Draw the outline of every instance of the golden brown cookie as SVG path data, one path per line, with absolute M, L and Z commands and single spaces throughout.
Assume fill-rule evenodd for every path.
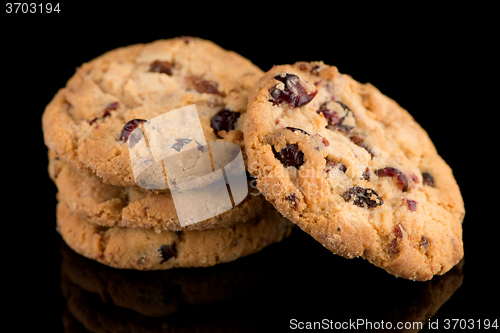
M 57 195 L 58 200 L 63 202 L 70 207 L 73 213 L 80 217 L 84 218 L 89 222 L 105 227 L 111 227 L 116 226 L 123 227 L 153 229 L 158 233 L 162 231 L 199 230 L 231 226 L 238 223 L 242 223 L 257 217 L 265 211 L 265 200 L 256 189 L 249 188 L 247 198 L 233 208 L 215 216 L 193 224 L 181 226 L 171 192 L 167 190 L 163 191 L 152 191 L 135 187 L 122 187 L 103 183 L 96 175 L 79 172 L 67 163 L 57 158 L 49 151 L 49 175 L 56 185 L 58 190 Z M 199 204 L 212 194 L 207 191 L 198 191 L 192 202 Z
M 128 137 L 132 129 L 141 123 L 173 110 L 194 104 L 197 110 L 206 141 L 227 141 L 243 146 L 242 127 L 249 90 L 263 73 L 260 69 L 245 58 L 234 52 L 225 50 L 210 41 L 191 37 L 183 37 L 166 40 L 160 40 L 147 44 L 137 44 L 112 50 L 80 66 L 64 88 L 60 89 L 48 105 L 42 117 L 42 123 L 45 143 L 57 156 L 78 170 L 95 174 L 108 184 L 120 186 L 136 186 L 129 156 Z
M 220 263 L 229 262 L 256 252 L 273 243 L 279 242 L 290 234 L 293 224 L 275 211 L 272 207 L 263 215 L 243 223 L 239 223 L 229 227 L 204 230 L 178 231 L 165 231 L 158 233 L 151 229 L 112 227 L 104 227 L 90 223 L 74 214 L 65 203 L 61 202 L 57 204 L 57 229 L 66 244 L 76 252 L 86 257 L 112 267 L 118 268 L 144 270 L 160 270 L 181 267 L 208 267 Z
M 463 257 L 462 222 L 465 211 L 460 191 L 450 168 L 438 154 L 430 138 L 409 113 L 370 84 L 361 84 L 348 75 L 340 74 L 336 67 L 319 62 L 299 62 L 293 65 L 275 66 L 261 79 L 251 93 L 244 126 L 245 145 L 248 157 L 248 171 L 257 178 L 257 186 L 265 197 L 283 214 L 331 251 L 347 258 L 362 257 L 394 275 L 414 280 L 427 280 L 436 274 L 444 274 Z

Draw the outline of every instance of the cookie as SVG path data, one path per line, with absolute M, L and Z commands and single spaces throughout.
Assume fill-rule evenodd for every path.
M 271 207 L 266 214 L 243 223 L 239 223 L 229 227 L 204 230 L 175 231 L 165 231 L 158 233 L 151 229 L 112 227 L 103 227 L 90 223 L 74 214 L 66 204 L 59 202 L 57 206 L 57 230 L 66 244 L 76 252 L 86 257 L 115 268 L 143 270 L 160 270 L 181 267 L 209 267 L 220 263 L 229 262 L 256 252 L 273 243 L 279 242 L 290 234 L 293 224 L 279 214 Z
M 359 83 L 348 75 L 339 73 L 336 67 L 319 62 L 298 62 L 292 65 L 276 66 L 266 73 L 251 92 L 244 125 L 245 146 L 248 157 L 248 171 L 257 178 L 257 187 L 276 209 L 332 252 L 348 258 L 361 257 L 397 276 L 413 280 L 427 280 L 438 274 L 443 274 L 459 262 L 463 255 L 462 228 L 461 224 L 465 213 L 462 196 L 451 169 L 440 156 L 428 135 L 407 111 L 372 85 Z
M 259 68 L 239 54 L 224 49 L 210 41 L 192 37 L 184 37 L 165 40 L 160 40 L 147 44 L 137 44 L 112 50 L 80 66 L 64 87 L 58 91 L 41 116 L 45 145 L 60 158 L 79 171 L 96 174 L 105 183 L 120 186 L 137 186 L 130 160 L 128 138 L 132 130 L 146 121 L 176 109 L 195 104 L 204 136 L 207 142 L 221 141 L 234 143 L 243 146 L 242 129 L 249 91 L 263 73 Z
M 89 222 L 105 227 L 120 227 L 152 229 L 159 233 L 164 230 L 170 231 L 193 230 L 201 230 L 222 227 L 226 227 L 245 222 L 258 216 L 264 212 L 265 200 L 261 194 L 253 188 L 249 188 L 249 193 L 244 200 L 233 208 L 215 216 L 196 223 L 183 226 L 180 224 L 176 209 L 180 203 L 174 204 L 171 191 L 154 191 L 133 187 L 121 187 L 103 183 L 98 177 L 93 174 L 80 172 L 70 166 L 65 162 L 56 157 L 49 150 L 49 175 L 58 188 L 57 199 L 69 206 L 74 214 L 85 219 Z M 214 195 L 207 191 L 198 191 L 197 197 L 192 199 L 199 204 L 207 201 L 206 196 Z

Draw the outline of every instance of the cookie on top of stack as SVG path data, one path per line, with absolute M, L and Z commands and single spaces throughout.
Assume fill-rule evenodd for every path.
M 264 75 L 253 90 L 249 99 L 244 128 L 245 145 L 248 156 L 248 171 L 257 178 L 257 186 L 277 210 L 331 251 L 347 258 L 361 257 L 397 276 L 412 280 L 430 280 L 434 275 L 446 273 L 463 258 L 462 221 L 465 213 L 463 200 L 451 169 L 438 154 L 429 136 L 407 111 L 370 84 L 361 84 L 348 75 L 339 73 L 337 68 L 320 62 L 298 62 L 292 65 L 275 66 Z
M 261 195 L 248 195 L 243 201 L 228 211 L 200 222 L 183 226 L 179 221 L 170 189 L 143 189 L 136 184 L 130 162 L 128 139 L 130 125 L 140 120 L 148 120 L 176 109 L 195 104 L 206 142 L 230 142 L 239 146 L 246 161 L 242 131 L 249 90 L 262 75 L 262 71 L 248 60 L 209 41 L 197 38 L 183 37 L 124 47 L 110 51 L 79 67 L 64 88 L 60 89 L 46 108 L 42 118 L 44 139 L 49 151 L 49 175 L 57 186 L 57 229 L 66 243 L 78 253 L 112 267 L 145 270 L 167 269 L 175 267 L 204 267 L 234 260 L 260 250 L 266 246 L 281 240 L 290 234 L 292 224 L 267 204 Z

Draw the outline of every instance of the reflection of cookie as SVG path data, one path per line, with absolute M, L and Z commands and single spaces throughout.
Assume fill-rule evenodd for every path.
M 262 264 L 254 255 L 231 262 L 210 267 L 148 271 L 126 270 L 112 268 L 86 258 L 71 250 L 65 243 L 61 242 L 62 263 L 61 274 L 73 283 L 90 292 L 99 295 L 99 298 L 118 307 L 129 309 L 150 317 L 155 317 L 173 314 L 184 308 L 188 309 L 194 306 L 231 298 L 248 290 L 262 280 L 268 273 Z M 61 284 L 65 283 L 66 279 L 62 279 Z M 258 258 L 263 259 L 259 252 Z M 274 260 L 278 259 L 275 255 Z
M 270 244 L 278 242 L 290 234 L 292 224 L 286 219 L 280 216 L 275 210 L 271 209 L 263 216 L 249 220 L 248 222 L 235 224 L 231 227 L 188 231 L 164 231 L 156 234 L 153 229 L 147 229 L 98 226 L 76 216 L 63 202 L 57 204 L 57 229 L 68 246 L 81 255 L 115 268 L 126 268 L 142 270 L 151 270 L 168 269 L 176 267 L 206 267 L 225 262 L 229 262 L 241 257 L 257 252 Z
M 255 191 L 250 191 L 245 200 L 235 207 L 221 214 L 197 223 L 192 224 L 182 227 L 179 222 L 171 193 L 167 191 L 156 192 L 132 187 L 122 187 L 106 184 L 94 175 L 79 172 L 54 156 L 49 151 L 49 174 L 57 186 L 58 190 L 57 196 L 59 200 L 67 204 L 76 215 L 85 218 L 90 222 L 107 227 L 117 226 L 124 227 L 152 228 L 158 232 L 162 230 L 200 230 L 218 227 L 224 227 L 247 221 L 256 217 L 263 212 L 265 205 L 263 195 L 252 195 Z M 192 201 L 200 203 L 204 202 L 203 197 Z M 201 191 L 197 194 L 201 196 L 205 193 Z
M 464 214 L 462 197 L 451 170 L 438 154 L 427 134 L 404 109 L 369 84 L 360 84 L 347 75 L 339 74 L 337 68 L 315 62 L 273 67 L 258 83 L 250 96 L 244 130 L 249 172 L 257 177 L 257 186 L 263 194 L 278 210 L 334 253 L 350 258 L 361 256 L 394 275 L 414 280 L 426 280 L 437 274 L 444 274 L 463 257 L 462 231 L 461 224 Z
M 76 73 L 54 97 L 47 107 L 42 118 L 45 143 L 60 158 L 68 162 L 77 169 L 95 173 L 106 183 L 121 186 L 135 186 L 129 155 L 128 139 L 132 129 L 144 122 L 166 112 L 195 103 L 200 119 L 202 128 L 207 141 L 225 140 L 243 146 L 242 132 L 243 116 L 246 109 L 248 92 L 250 88 L 262 74 L 261 70 L 243 57 L 233 52 L 224 50 L 210 41 L 187 37 L 129 46 L 110 51 L 78 68 Z

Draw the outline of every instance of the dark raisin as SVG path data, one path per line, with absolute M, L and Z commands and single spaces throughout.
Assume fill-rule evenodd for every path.
M 348 116 L 354 116 L 351 110 L 343 103 L 337 101 L 335 102 L 341 105 L 345 112 L 345 114 L 343 117 L 339 117 L 338 113 L 333 110 L 329 110 L 327 107 L 328 102 L 323 104 L 317 112 L 318 114 L 322 114 L 327 119 L 328 123 L 327 128 L 330 129 L 336 129 L 346 134 L 354 127 L 344 124 L 344 122 Z
M 411 211 L 416 211 L 417 207 L 417 202 L 411 199 L 405 199 L 405 200 L 407 204 L 408 209 Z
M 304 152 L 300 151 L 297 144 L 286 144 L 285 148 L 281 149 L 279 153 L 273 149 L 274 154 L 277 159 L 281 161 L 281 162 L 285 167 L 292 166 L 298 169 L 304 162 Z
M 423 250 L 427 250 L 429 246 L 429 242 L 426 236 L 424 236 L 426 235 L 422 236 L 421 240 L 420 245 L 421 246 L 425 249 Z
M 286 127 L 286 129 L 293 131 L 291 132 L 299 131 L 306 135 L 310 136 L 310 134 L 304 130 L 298 128 L 292 127 Z
M 188 81 L 188 85 L 195 89 L 198 93 L 206 93 L 211 94 L 222 95 L 222 93 L 218 91 L 218 83 L 214 81 L 205 80 L 201 78 L 195 77 L 190 77 L 186 80 Z
M 370 148 L 364 144 L 364 140 L 357 134 L 354 134 L 356 135 L 350 137 L 350 140 L 353 142 L 357 145 L 365 149 L 371 156 L 372 159 L 374 157 L 374 155 Z
M 167 61 L 156 60 L 150 64 L 150 68 L 149 71 L 152 72 L 164 73 L 168 75 L 172 75 L 172 68 L 171 70 L 172 65 Z
M 397 169 L 393 167 L 386 167 L 382 169 L 380 169 L 375 171 L 375 174 L 380 177 L 395 177 L 402 191 L 407 191 L 408 187 L 408 180 L 406 176 L 400 171 Z
M 365 171 L 364 171 L 362 175 L 362 179 L 369 181 L 370 181 L 371 174 L 368 167 L 367 167 Z
M 428 186 L 435 187 L 435 184 L 433 176 L 429 173 L 427 172 L 423 172 L 422 174 L 423 180 L 423 184 Z
M 234 112 L 226 109 L 222 109 L 212 118 L 211 122 L 211 126 L 217 134 L 219 131 L 225 130 L 227 132 L 234 130 L 236 121 L 242 115 L 238 112 Z
M 176 244 L 174 243 L 170 245 L 162 245 L 160 249 L 160 253 L 162 257 L 162 262 L 161 260 L 160 264 L 165 262 L 172 258 L 176 258 L 177 257 L 177 253 Z
M 172 146 L 173 149 L 179 152 L 184 146 L 192 141 L 192 139 L 176 139 L 174 144 Z
M 135 119 L 131 120 L 125 124 L 122 131 L 120 135 L 120 141 L 127 142 L 128 139 L 132 131 L 137 128 L 140 124 L 145 122 L 148 120 L 140 119 Z
M 291 194 L 285 197 L 286 200 L 289 201 L 294 209 L 297 208 L 297 207 L 299 200 L 295 195 L 294 193 Z
M 347 169 L 347 167 L 343 164 L 339 162 L 337 162 L 327 157 L 326 160 L 325 168 L 325 172 L 329 172 L 334 168 L 338 166 L 338 169 L 343 172 L 345 173 Z
M 283 102 L 287 103 L 293 107 L 298 107 L 304 105 L 308 103 L 314 98 L 317 93 L 317 91 L 308 94 L 303 84 L 297 75 L 286 73 L 284 76 L 278 75 L 273 78 L 283 83 L 284 83 L 285 87 L 283 91 L 276 86 L 269 91 L 273 99 L 272 101 L 275 106 Z
M 342 196 L 345 201 L 350 201 L 351 198 L 354 197 L 353 204 L 359 207 L 368 208 L 373 208 L 382 205 L 384 202 L 382 198 L 372 189 L 368 188 L 363 188 L 356 186 L 346 191 Z

